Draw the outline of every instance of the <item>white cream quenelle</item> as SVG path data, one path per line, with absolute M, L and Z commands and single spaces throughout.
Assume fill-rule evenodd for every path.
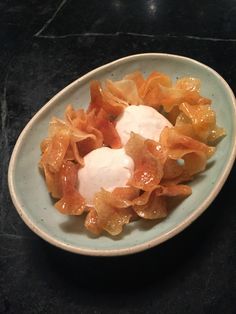
M 128 156 L 123 148 L 119 149 L 113 149 L 106 147 L 102 147 L 92 151 L 85 156 L 84 159 L 85 166 L 78 171 L 79 189 L 80 194 L 84 197 L 87 204 L 87 206 L 92 206 L 93 202 L 94 195 L 98 192 L 103 188 L 106 190 L 111 191 L 118 187 L 124 187 L 133 174 L 134 168 L 134 163 L 131 157 Z
M 85 166 L 78 171 L 78 178 L 79 184 L 78 189 L 80 193 L 85 199 L 87 206 L 92 206 L 93 204 L 94 195 L 102 189 L 100 188 L 110 191 L 114 190 L 117 187 L 122 187 L 126 186 L 134 171 L 134 163 L 131 157 L 126 154 L 124 148 L 118 149 L 113 149 L 106 147 L 102 147 L 88 153 L 84 158 Z M 127 107 L 117 120 L 116 129 L 120 137 L 123 146 L 126 144 L 130 137 L 131 132 L 137 133 L 146 139 L 152 139 L 158 141 L 162 130 L 165 126 L 172 127 L 171 123 L 162 115 L 154 109 L 150 107 L 142 105 L 132 105 Z
M 125 145 L 128 141 L 130 137 L 130 133 L 132 132 L 136 133 L 140 135 L 146 139 L 150 139 L 158 141 L 162 131 L 166 126 L 171 127 L 172 125 L 163 115 L 153 108 L 148 106 L 142 105 L 132 105 L 127 107 L 117 120 L 116 129 L 121 139 L 122 145 Z

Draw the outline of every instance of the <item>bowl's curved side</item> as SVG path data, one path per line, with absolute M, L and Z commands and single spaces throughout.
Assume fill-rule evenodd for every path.
M 52 244 L 65 250 L 86 255 L 109 256 L 130 254 L 144 250 L 159 244 L 169 239 L 179 233 L 189 225 L 207 208 L 217 195 L 225 182 L 229 174 L 234 162 L 236 154 L 236 105 L 235 98 L 232 91 L 229 86 L 221 76 L 217 72 L 205 65 L 197 61 L 185 57 L 167 54 L 150 53 L 142 54 L 129 56 L 112 62 L 96 69 L 83 76 L 66 87 L 51 99 L 47 104 L 42 107 L 24 128 L 17 141 L 10 160 L 8 172 L 8 183 L 10 192 L 14 205 L 24 222 L 28 225 L 30 229 L 42 238 Z M 16 186 L 17 184 L 15 177 L 17 161 L 30 133 L 34 128 L 35 125 L 41 123 L 43 118 L 53 111 L 59 101 L 66 103 L 66 99 L 77 89 L 82 86 L 86 82 L 105 73 L 110 72 L 124 65 L 128 65 L 132 63 L 141 62 L 147 62 L 157 60 L 173 60 L 196 65 L 205 71 L 216 77 L 224 88 L 230 100 L 230 104 L 232 112 L 232 126 L 233 132 L 231 141 L 230 154 L 226 167 L 222 171 L 219 180 L 205 200 L 201 203 L 199 207 L 173 228 L 166 232 L 145 242 L 137 244 L 133 242 L 133 245 L 120 248 L 115 248 L 99 250 L 70 244 L 55 237 L 44 230 L 31 218 L 29 213 L 22 202 L 20 201 Z

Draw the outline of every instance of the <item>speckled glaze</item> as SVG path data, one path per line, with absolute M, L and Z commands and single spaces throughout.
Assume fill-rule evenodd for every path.
M 235 140 L 236 126 L 235 98 L 230 88 L 220 75 L 210 68 L 198 62 L 188 58 L 169 54 L 148 53 L 129 56 L 107 64 L 92 71 L 70 84 L 49 101 L 31 120 L 23 130 L 15 146 L 10 162 L 8 176 L 9 187 L 12 199 L 19 214 L 27 225 L 38 235 L 55 246 L 73 252 L 88 255 L 105 256 L 124 255 L 144 250 L 159 244 L 174 236 L 193 222 L 209 205 L 214 199 L 222 187 L 232 167 L 235 158 L 236 148 Z M 167 73 L 174 81 L 177 77 L 192 76 L 199 78 L 202 83 L 201 94 L 213 100 L 213 107 L 216 112 L 218 124 L 226 129 L 227 135 L 217 146 L 217 152 L 209 162 L 208 169 L 191 183 L 193 194 L 178 205 L 164 221 L 158 223 L 151 221 L 142 221 L 134 222 L 125 227 L 123 233 L 117 237 L 101 236 L 97 238 L 89 234 L 83 226 L 84 217 L 70 217 L 60 214 L 53 206 L 53 202 L 48 193 L 43 177 L 38 168 L 38 162 L 40 158 L 40 142 L 47 134 L 48 124 L 52 116 L 62 117 L 67 103 L 72 104 L 76 107 L 85 107 L 89 102 L 89 82 L 93 79 L 102 80 L 108 78 L 115 80 L 132 71 L 141 70 L 144 75 L 155 69 Z

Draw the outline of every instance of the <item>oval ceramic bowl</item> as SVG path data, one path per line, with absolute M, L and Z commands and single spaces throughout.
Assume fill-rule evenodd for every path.
M 232 167 L 235 157 L 236 146 L 235 142 L 236 126 L 235 99 L 230 88 L 220 75 L 210 68 L 194 60 L 185 57 L 167 54 L 149 53 L 130 56 L 118 60 L 100 67 L 92 71 L 70 84 L 49 101 L 31 120 L 23 130 L 15 146 L 9 165 L 9 187 L 13 202 L 19 214 L 27 225 L 38 235 L 55 246 L 72 252 L 89 255 L 111 256 L 128 254 L 144 250 L 159 244 L 175 235 L 187 227 L 205 210 L 214 199 L 222 187 Z M 119 79 L 126 74 L 140 69 L 145 76 L 155 69 L 167 73 L 174 81 L 177 77 L 192 76 L 199 78 L 202 83 L 201 94 L 213 100 L 213 107 L 216 112 L 218 124 L 226 129 L 227 135 L 217 146 L 217 151 L 210 163 L 208 169 L 191 183 L 193 193 L 175 208 L 167 218 L 161 222 L 146 222 L 140 221 L 131 223 L 124 228 L 124 233 L 115 238 L 107 236 L 94 237 L 87 233 L 83 225 L 84 217 L 70 217 L 60 214 L 54 207 L 46 187 L 44 179 L 38 168 L 38 162 L 40 158 L 40 143 L 47 134 L 48 124 L 52 116 L 62 117 L 67 104 L 72 104 L 76 107 L 84 107 L 90 101 L 89 84 L 92 79 L 102 80 L 109 78 L 114 80 Z

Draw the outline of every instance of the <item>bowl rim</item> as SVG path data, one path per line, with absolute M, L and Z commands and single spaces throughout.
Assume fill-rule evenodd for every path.
M 173 237 L 182 231 L 198 218 L 208 207 L 218 194 L 223 186 L 233 166 L 236 155 L 236 134 L 233 134 L 233 145 L 229 161 L 223 171 L 217 184 L 201 205 L 197 208 L 186 218 L 169 231 L 150 240 L 140 244 L 125 248 L 111 249 L 102 249 L 98 250 L 87 248 L 82 248 L 60 241 L 41 229 L 30 219 L 18 200 L 14 184 L 14 173 L 17 157 L 27 132 L 40 117 L 42 113 L 63 95 L 73 89 L 79 82 L 89 78 L 99 71 L 128 62 L 145 58 L 165 58 L 167 57 L 184 61 L 187 61 L 207 70 L 219 79 L 230 97 L 232 108 L 234 112 L 234 117 L 236 117 L 236 102 L 234 94 L 227 82 L 215 70 L 200 62 L 191 58 L 174 54 L 162 53 L 142 53 L 127 56 L 105 64 L 94 69 L 83 75 L 65 87 L 49 100 L 30 120 L 23 129 L 16 142 L 10 159 L 8 171 L 8 186 L 13 203 L 18 213 L 27 226 L 40 237 L 52 245 L 70 252 L 91 256 L 118 256 L 131 254 L 140 252 L 158 245 Z M 232 119 L 235 130 L 236 128 L 236 118 Z

